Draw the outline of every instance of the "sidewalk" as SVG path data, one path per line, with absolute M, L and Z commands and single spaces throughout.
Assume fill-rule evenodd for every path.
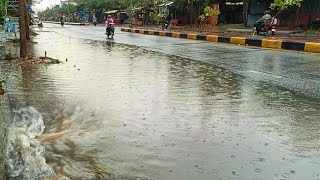
M 201 33 L 193 31 L 188 31 L 168 30 L 164 31 L 152 30 L 152 28 L 146 29 L 139 29 L 121 28 L 121 31 L 127 32 L 138 33 L 148 35 L 153 35 L 170 37 L 187 39 L 207 41 L 211 42 L 232 44 L 236 45 L 251 46 L 265 48 L 274 49 L 278 49 L 296 51 L 301 51 L 313 53 L 320 53 L 320 39 L 312 37 L 312 39 L 302 38 L 301 37 L 297 38 L 285 37 L 286 36 L 280 37 L 267 37 L 247 35 L 242 33 L 235 34 L 221 33 L 205 33 L 203 32 Z
M 320 32 L 316 32 L 313 36 L 304 36 L 301 30 L 296 28 L 292 28 L 282 27 L 277 28 L 276 36 L 265 37 L 267 36 L 252 36 L 253 28 L 251 27 L 245 27 L 241 24 L 233 24 L 231 25 L 218 26 L 208 27 L 204 27 L 202 31 L 200 31 L 199 27 L 183 26 L 171 26 L 165 31 L 171 32 L 175 32 L 191 34 L 214 35 L 229 37 L 240 36 L 240 37 L 260 39 L 265 39 L 280 40 L 292 42 L 296 41 L 303 42 L 315 42 L 320 43 Z M 156 30 L 161 32 L 161 26 L 157 25 L 150 25 L 146 26 L 141 26 L 135 27 L 135 29 Z

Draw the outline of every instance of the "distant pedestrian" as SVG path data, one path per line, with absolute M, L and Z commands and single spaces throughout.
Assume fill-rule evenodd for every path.
M 131 20 L 131 26 L 134 27 L 136 26 L 136 21 L 134 15 Z
M 60 17 L 60 22 L 61 26 L 64 26 L 64 19 L 62 15 Z

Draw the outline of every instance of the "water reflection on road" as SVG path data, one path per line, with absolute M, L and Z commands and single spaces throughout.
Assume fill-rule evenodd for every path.
M 46 66 L 42 65 L 26 68 L 1 65 L 2 71 L 10 72 L 10 95 L 15 107 L 34 106 L 44 114 L 47 128 L 42 140 L 47 150 L 47 159 L 57 172 L 78 179 L 92 178 L 91 174 L 96 174 L 96 177 L 112 177 L 116 179 L 246 179 L 314 179 L 319 178 L 320 159 L 319 154 L 320 123 L 319 118 L 320 103 L 295 94 L 287 90 L 261 83 L 250 81 L 227 70 L 208 64 L 144 50 L 134 46 L 122 45 L 106 42 L 83 40 L 62 37 L 48 32 L 36 37 L 39 44 L 34 46 L 34 53 L 39 55 L 47 50 L 51 57 L 69 60 L 63 64 Z M 45 48 L 40 44 L 47 42 Z

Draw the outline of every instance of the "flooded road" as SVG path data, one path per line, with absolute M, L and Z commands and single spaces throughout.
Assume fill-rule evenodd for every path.
M 32 50 L 35 55 L 43 55 L 45 50 L 50 57 L 68 60 L 58 65 L 41 65 L 25 68 L 1 64 L 1 76 L 9 80 L 7 87 L 13 108 L 34 107 L 43 115 L 46 127 L 44 135 L 38 138 L 46 148 L 45 156 L 48 164 L 52 166 L 56 173 L 76 179 L 185 179 L 189 180 L 198 179 L 204 180 L 221 179 L 320 179 L 320 102 L 315 98 L 309 98 L 290 89 L 278 86 L 277 80 L 271 85 L 267 79 L 272 79 L 282 73 L 278 64 L 285 64 L 281 57 L 295 57 L 302 63 L 306 57 L 315 70 L 320 64 L 315 56 L 306 56 L 299 54 L 268 51 L 260 51 L 260 53 L 273 53 L 265 66 L 258 66 L 249 62 L 257 53 L 255 49 L 249 49 L 233 46 L 214 52 L 220 56 L 211 56 L 211 62 L 199 60 L 196 53 L 188 58 L 174 56 L 168 52 L 182 51 L 181 47 L 198 46 L 194 44 L 184 44 L 175 49 L 159 45 L 163 49 L 140 48 L 138 44 L 155 43 L 147 38 L 130 45 L 98 40 L 98 35 L 90 39 L 74 37 L 61 33 L 67 30 L 54 27 L 44 28 L 34 40 L 39 43 L 34 45 Z M 223 59 L 228 59 L 232 55 L 224 52 L 233 50 L 237 52 L 230 61 L 238 61 L 238 64 L 228 65 L 222 63 Z M 140 35 L 118 35 L 116 41 L 130 41 L 129 36 L 135 38 Z M 298 88 L 300 83 L 291 83 L 279 77 L 282 84 L 294 84 Z M 258 69 L 265 69 L 264 73 L 250 73 Z M 295 68 L 282 70 L 293 74 Z M 306 75 L 302 72 L 294 74 L 300 77 Z M 181 44 L 195 41 L 182 40 Z M 299 81 L 289 74 L 293 82 Z M 242 58 L 246 53 L 249 58 Z M 309 70 L 309 75 L 315 73 Z M 274 72 L 269 75 L 266 71 Z M 318 85 L 316 81 L 312 87 Z M 236 65 L 238 70 L 233 70 Z

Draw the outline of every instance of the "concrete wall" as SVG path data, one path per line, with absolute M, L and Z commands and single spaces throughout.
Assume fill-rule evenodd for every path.
M 298 17 L 297 14 L 291 14 L 286 21 L 288 22 L 285 22 L 286 26 L 288 26 L 295 27 L 293 26 L 307 27 L 309 24 L 311 18 L 311 22 L 314 19 L 320 18 L 320 12 L 316 13 L 300 13 Z
M 6 151 L 7 137 L 7 132 L 8 122 L 10 122 L 12 117 L 11 114 L 11 112 L 9 106 L 9 99 L 5 94 L 4 96 L 0 96 L 0 179 L 7 179 L 5 178 L 6 174 L 5 167 Z
M 253 26 L 254 23 L 260 18 L 264 15 L 264 11 L 265 11 L 269 8 L 270 4 L 268 3 L 264 3 L 263 1 L 259 2 L 258 2 L 251 0 L 250 0 L 248 4 L 247 21 L 247 25 L 249 26 Z
M 262 17 L 261 15 L 252 15 L 248 14 L 247 20 L 247 24 L 248 26 L 252 26 L 253 28 L 253 24 L 255 24 L 258 19 Z

